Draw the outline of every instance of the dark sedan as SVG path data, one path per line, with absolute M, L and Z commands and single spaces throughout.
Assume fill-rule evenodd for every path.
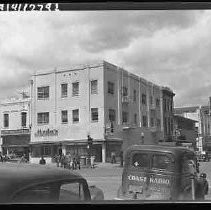
M 89 187 L 86 180 L 82 176 L 75 172 L 66 169 L 51 167 L 53 166 L 43 166 L 34 164 L 0 163 L 0 203 L 66 203 L 75 203 L 88 202 L 94 200 L 104 200 L 103 191 L 94 186 Z

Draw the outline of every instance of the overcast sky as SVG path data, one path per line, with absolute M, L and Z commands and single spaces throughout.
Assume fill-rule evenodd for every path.
M 123 68 L 146 79 L 159 85 L 170 87 L 176 94 L 174 101 L 175 107 L 198 105 L 208 105 L 208 96 L 211 96 L 211 10 L 162 10 L 110 11 L 80 11 L 46 12 L 1 12 L 0 17 L 0 99 L 14 94 L 23 86 L 27 85 L 30 74 L 37 70 L 59 67 L 66 67 L 70 65 L 89 63 L 96 60 L 105 60 Z

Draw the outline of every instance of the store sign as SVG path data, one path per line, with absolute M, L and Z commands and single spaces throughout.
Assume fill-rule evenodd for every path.
M 34 133 L 35 137 L 39 137 L 54 136 L 58 136 L 58 130 L 56 129 L 49 130 L 51 129 L 44 130 L 38 129 L 36 133 L 35 134 Z

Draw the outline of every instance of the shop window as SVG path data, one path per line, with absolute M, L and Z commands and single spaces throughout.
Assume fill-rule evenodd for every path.
M 61 84 L 61 97 L 63 98 L 67 97 L 68 93 L 68 84 Z
M 43 155 L 46 156 L 50 156 L 51 154 L 51 147 L 49 146 L 44 146 L 43 149 Z
M 79 82 L 76 82 L 72 83 L 72 96 L 78 96 L 79 94 Z
M 4 127 L 7 128 L 9 127 L 9 114 L 4 114 Z
M 49 99 L 49 86 L 44 86 L 46 87 L 38 87 L 37 89 L 37 93 L 38 95 L 37 94 L 38 100 L 45 99 Z
M 122 114 L 122 123 L 124 124 L 128 122 L 128 112 L 123 111 Z
M 49 112 L 41 112 L 43 113 L 38 113 L 37 116 L 37 124 L 48 124 L 49 122 Z
M 108 82 L 108 93 L 110 94 L 114 94 L 114 83 L 110 82 Z
M 63 110 L 62 112 L 61 110 L 61 119 L 62 123 L 68 123 L 68 111 L 67 110 Z
M 109 109 L 109 120 L 110 122 L 114 122 L 116 119 L 114 118 L 116 118 L 115 114 L 115 110 L 113 109 Z
M 96 80 L 92 80 L 91 83 L 91 94 L 97 94 L 98 92 L 98 81 Z
M 94 122 L 98 121 L 98 108 L 91 108 L 91 118 L 92 122 Z
M 26 127 L 27 115 L 27 113 L 26 112 L 22 112 L 21 115 L 21 123 L 22 127 Z
M 73 123 L 75 123 L 79 122 L 79 109 L 75 109 L 77 110 L 73 110 L 72 113 L 73 119 Z

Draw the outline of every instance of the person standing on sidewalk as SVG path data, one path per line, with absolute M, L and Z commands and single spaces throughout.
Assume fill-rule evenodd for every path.
M 121 149 L 120 154 L 120 166 L 123 167 L 123 151 Z
M 111 152 L 111 161 L 112 165 L 114 163 L 116 163 L 116 159 L 115 152 Z

